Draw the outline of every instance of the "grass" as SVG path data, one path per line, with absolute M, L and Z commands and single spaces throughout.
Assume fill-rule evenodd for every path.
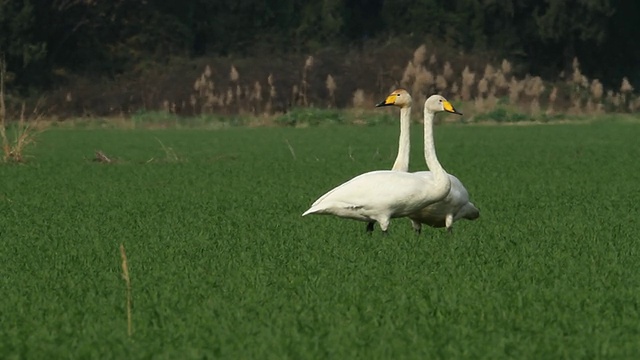
M 102 118 L 75 118 L 62 121 L 53 120 L 44 122 L 50 127 L 81 129 L 171 129 L 199 129 L 216 130 L 235 127 L 302 127 L 336 125 L 365 125 L 397 124 L 397 114 L 390 111 L 383 111 L 373 108 L 364 110 L 358 109 L 351 109 L 345 110 L 318 108 L 305 108 L 299 107 L 282 114 L 266 115 L 254 115 L 250 113 L 238 115 L 213 115 L 179 116 L 171 113 L 159 111 L 140 111 L 128 117 Z
M 447 125 L 436 128 L 436 144 L 444 167 L 464 181 L 482 215 L 476 222 L 458 222 L 452 237 L 441 229 L 427 229 L 417 238 L 404 218 L 392 221 L 389 237 L 364 235 L 364 223 L 320 216 L 304 218 L 299 216 L 323 192 L 361 172 L 391 167 L 397 146 L 397 126 L 229 129 L 215 131 L 179 130 L 52 129 L 42 134 L 28 164 L 0 166 L 0 281 L 2 325 L 0 332 L 1 358 L 367 358 L 632 358 L 640 351 L 640 274 L 640 246 L 637 240 L 640 174 L 637 170 L 639 123 L 602 120 L 594 123 L 520 127 Z M 132 336 L 127 335 L 127 288 L 122 276 L 121 243 L 125 246 L 132 299 Z M 412 170 L 424 169 L 418 126 L 413 127 Z M 179 153 L 186 162 L 147 162 L 166 156 L 159 142 Z M 105 165 L 90 161 L 97 148 L 119 160 Z

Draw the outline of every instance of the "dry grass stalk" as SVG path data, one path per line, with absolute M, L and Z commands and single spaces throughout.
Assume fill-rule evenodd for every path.
M 292 88 L 291 96 L 292 96 L 290 103 L 293 104 L 298 105 L 298 100 L 300 95 L 300 91 L 299 90 L 298 85 L 294 84 Z
M 307 79 L 308 71 L 312 68 L 314 64 L 314 60 L 313 56 L 308 56 L 305 62 L 303 69 L 301 82 L 300 87 L 300 93 L 299 95 L 302 103 L 305 107 L 309 105 L 307 96 L 308 94 L 309 84 Z
M 620 104 L 620 94 L 616 93 L 611 90 L 610 89 L 607 93 L 607 100 L 608 102 L 616 107 L 618 107 Z
M 552 90 L 549 95 L 549 102 L 551 103 L 555 103 L 557 96 L 558 88 L 554 86 L 552 89 Z
M 451 80 L 451 79 L 453 75 L 453 70 L 449 62 L 447 61 L 446 61 L 443 68 L 443 75 L 446 80 Z
M 509 99 L 511 104 L 518 104 L 520 98 L 520 94 L 523 89 L 523 87 L 524 81 L 520 82 L 513 76 L 509 84 Z
M 621 105 L 626 109 L 623 110 L 632 109 L 633 107 L 633 103 L 630 96 L 634 88 L 630 83 L 627 77 L 623 77 L 623 78 L 620 89 L 620 101 Z
M 103 163 L 111 163 L 114 161 L 109 157 L 102 151 L 98 150 L 95 152 L 95 156 L 93 161 Z
M 335 105 L 335 91 L 337 88 L 337 86 L 333 77 L 329 74 L 326 79 L 326 87 L 328 91 L 329 95 L 329 107 L 334 107 Z
M 232 83 L 227 90 L 227 94 L 225 102 L 226 107 L 232 105 L 230 104 L 235 104 L 234 108 L 239 114 L 241 111 L 241 99 L 243 92 L 239 80 L 240 75 L 237 69 L 234 65 L 231 65 L 229 76 Z
M 193 86 L 195 93 L 190 96 L 189 103 L 191 106 L 194 114 L 199 112 L 204 113 L 212 112 L 214 106 L 218 104 L 218 97 L 214 93 L 215 85 L 212 78 L 213 72 L 212 68 L 207 64 L 203 72 L 196 80 Z M 201 104 L 200 109 L 196 108 L 199 103 Z
M 437 62 L 437 58 L 435 54 L 432 54 L 430 57 L 429 61 L 429 65 L 432 66 L 434 66 Z
M 462 72 L 462 81 L 461 96 L 463 100 L 471 100 L 471 89 L 475 82 L 475 73 L 471 72 L 467 65 Z
M 477 112 L 484 112 L 489 109 L 487 109 L 486 103 L 484 98 L 480 96 L 477 96 L 474 100 L 474 110 Z
M 417 48 L 414 52 L 413 58 L 413 62 L 414 66 L 418 66 L 423 64 L 426 58 L 426 51 L 427 53 L 426 46 L 423 44 Z
M 413 97 L 420 94 L 416 93 L 425 85 L 424 82 L 429 80 L 425 78 L 430 77 L 432 78 L 430 82 L 433 83 L 433 76 L 430 72 L 428 75 L 426 70 L 423 65 L 426 59 L 426 46 L 423 44 L 417 48 L 414 52 L 412 60 L 408 62 L 403 74 L 400 84 L 406 88 L 412 88 Z
M 443 92 L 447 88 L 448 84 L 446 78 L 442 75 L 438 74 L 435 80 L 436 88 L 439 92 Z
M 354 107 L 357 108 L 363 108 L 365 104 L 366 100 L 364 92 L 362 89 L 358 89 L 354 92 L 352 102 Z
M 534 115 L 538 115 L 540 112 L 540 105 L 539 100 L 536 96 L 536 98 L 533 98 L 530 105 L 530 113 Z
M 253 110 L 256 114 L 260 113 L 262 100 L 262 87 L 259 81 L 254 81 L 253 91 L 251 92 L 250 99 L 253 104 Z
M 581 87 L 585 88 L 588 87 L 588 81 L 587 77 L 582 74 L 580 70 L 579 63 L 577 58 L 574 58 L 573 65 L 572 81 L 575 87 Z
M 498 99 L 495 95 L 495 88 L 492 87 L 487 96 L 485 100 L 484 104 L 487 108 L 492 109 L 496 107 L 498 103 Z
M 578 57 L 574 57 L 572 63 L 572 67 L 573 71 L 572 76 L 572 81 L 576 84 L 580 84 L 582 75 L 580 71 L 580 64 L 577 58 Z
M 275 98 L 277 94 L 274 82 L 273 74 L 269 74 L 268 78 L 267 78 L 269 86 L 270 86 L 270 91 L 269 93 L 271 98 Z
M 403 87 L 407 87 L 414 81 L 416 74 L 416 69 L 412 62 L 410 61 L 409 61 L 403 73 L 402 79 L 401 80 L 401 84 Z
M 503 60 L 501 64 L 501 70 L 504 75 L 509 75 L 512 69 L 511 63 L 508 60 L 504 59 Z
M 131 336 L 133 331 L 132 324 L 132 301 L 131 282 L 126 252 L 123 244 L 120 244 L 120 251 L 122 263 L 121 262 L 122 270 L 122 277 L 125 282 L 126 286 L 126 300 L 127 322 L 127 333 L 129 337 Z
M 228 106 L 233 102 L 234 94 L 232 88 L 229 87 L 227 90 L 226 97 L 224 103 L 227 107 Z
M 2 142 L 3 158 L 3 162 L 24 162 L 25 158 L 24 152 L 27 147 L 35 143 L 36 135 L 40 132 L 38 129 L 38 123 L 41 117 L 38 113 L 38 106 L 35 107 L 31 120 L 27 120 L 25 116 L 25 102 L 22 103 L 21 111 L 19 120 L 15 129 L 15 135 L 13 141 L 8 138 L 6 128 L 6 110 L 4 100 L 4 89 L 0 94 L 1 113 L 0 126 L 0 138 Z M 1 83 L 5 79 L 0 79 Z M 1 87 L 4 88 L 3 84 Z
M 567 110 L 571 113 L 576 114 L 580 114 L 584 111 L 582 107 L 584 101 L 586 106 L 586 110 L 590 111 L 587 101 L 589 89 L 589 82 L 586 76 L 583 75 L 580 70 L 580 64 L 576 56 L 574 58 L 572 64 L 572 72 L 569 79 L 567 81 L 571 88 L 570 93 L 571 107 Z
M 451 88 L 451 92 L 453 95 L 457 95 L 459 90 L 459 87 L 457 82 L 454 82 Z
M 164 100 L 163 100 L 161 105 L 162 111 L 166 113 L 170 112 L 171 109 L 169 101 L 166 99 Z
M 269 86 L 269 98 L 266 105 L 265 110 L 267 114 L 271 113 L 273 106 L 273 102 L 277 95 L 277 94 L 274 82 L 273 74 L 269 74 L 267 78 L 267 82 Z
M 233 64 L 230 69 L 230 74 L 229 74 L 231 82 L 238 82 L 239 78 L 239 74 L 237 70 Z
M 314 64 L 314 60 L 313 56 L 308 56 L 305 62 L 304 68 L 306 69 L 310 69 Z
M 640 97 L 637 97 L 635 100 L 630 102 L 629 106 L 629 110 L 632 112 L 637 112 L 640 108 Z
M 502 70 L 498 70 L 494 75 L 493 83 L 494 83 L 497 88 L 503 90 L 508 89 L 509 85 L 509 83 L 506 79 L 504 74 Z
M 587 103 L 588 110 L 595 113 L 600 114 L 604 112 L 604 107 L 601 100 L 604 94 L 603 84 L 598 79 L 594 79 L 591 83 L 590 87 L 591 97 Z
M 575 98 L 571 99 L 571 106 L 568 110 L 569 113 L 574 114 L 581 114 L 582 112 L 582 103 L 580 97 L 573 97 Z
M 528 97 L 532 97 L 538 99 L 540 95 L 544 92 L 545 88 L 542 79 L 538 76 L 533 77 L 527 76 L 524 81 L 524 92 Z
M 488 86 L 488 82 L 486 78 L 482 78 L 478 83 L 478 95 L 481 97 L 485 95 L 488 91 L 489 90 Z
M 547 109 L 547 114 L 553 114 L 554 112 L 554 110 L 555 102 L 557 98 L 557 94 L 558 90 L 557 87 L 554 86 L 551 91 L 549 95 L 549 103 Z
M 629 93 L 633 91 L 634 89 L 634 87 L 632 86 L 627 78 L 628 77 L 623 77 L 622 83 L 620 88 L 620 92 L 623 93 Z
M 490 82 L 491 81 L 492 81 L 496 73 L 496 71 L 494 67 L 491 64 L 487 64 L 484 71 L 484 75 L 483 78 Z
M 10 145 L 6 133 L 6 109 L 4 93 L 5 78 L 6 70 L 6 66 L 5 61 L 3 56 L 0 60 L 0 136 L 2 140 L 2 146 L 4 157 L 5 162 L 10 153 Z
M 162 141 L 160 141 L 157 137 L 156 139 L 161 146 L 163 150 L 165 153 L 165 161 L 170 162 L 176 162 L 180 161 L 180 159 L 177 155 L 173 148 L 165 146 Z
M 289 139 L 285 139 L 285 141 L 294 161 L 297 160 L 297 159 L 294 148 L 292 146 L 288 140 Z
M 434 83 L 434 77 L 432 73 L 424 68 L 424 66 L 420 66 L 420 67 L 416 73 L 415 79 L 412 88 L 412 93 L 414 97 L 418 95 L 418 102 L 421 102 L 420 97 L 428 93 L 432 92 L 431 88 Z
M 598 102 L 600 101 L 603 95 L 604 91 L 602 83 L 597 79 L 594 79 L 591 84 L 590 89 L 592 97 Z

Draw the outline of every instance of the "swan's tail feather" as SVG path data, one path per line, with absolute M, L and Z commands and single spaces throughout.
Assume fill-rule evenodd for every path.
M 331 203 L 315 204 L 301 215 L 304 216 L 311 214 L 330 214 L 328 213 L 335 214 L 341 213 L 344 211 L 354 211 L 362 208 L 362 205 L 357 205 L 339 202 L 340 203 Z
M 307 216 L 305 215 L 313 214 L 319 211 L 320 210 L 317 206 L 313 206 L 310 208 L 301 215 L 303 216 Z

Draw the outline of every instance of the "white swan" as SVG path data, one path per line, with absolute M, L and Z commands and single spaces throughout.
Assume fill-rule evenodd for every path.
M 434 227 L 446 227 L 449 232 L 451 232 L 453 223 L 460 219 L 476 220 L 479 216 L 479 211 L 472 202 L 469 201 L 469 196 L 468 192 L 460 180 L 454 176 L 448 173 L 451 184 L 451 189 L 447 195 L 443 200 L 433 203 L 413 214 L 409 215 L 414 229 L 417 233 L 421 232 L 422 223 Z M 408 92 L 403 89 L 398 89 L 393 92 L 382 102 L 376 105 L 377 107 L 388 106 L 396 106 L 400 107 L 400 133 L 398 154 L 394 163 L 392 170 L 403 171 L 407 172 L 409 167 L 410 131 L 410 118 L 412 99 Z M 422 171 L 413 173 L 433 179 L 433 174 L 429 171 Z M 372 231 L 374 222 L 367 225 L 367 231 Z
M 315 201 L 309 209 L 301 215 L 305 216 L 311 214 L 328 214 L 351 219 L 368 222 L 378 222 L 382 231 L 386 233 L 391 218 L 404 217 L 414 213 L 425 207 L 446 197 L 449 192 L 451 185 L 448 175 L 438 161 L 433 140 L 433 121 L 435 113 L 444 111 L 459 114 L 445 98 L 439 95 L 433 95 L 426 100 L 424 106 L 424 151 L 426 164 L 431 170 L 432 176 L 426 176 L 391 170 L 374 171 L 362 174 L 331 190 Z
M 469 201 L 469 196 L 468 192 L 460 180 L 449 173 L 451 184 L 451 188 L 449 194 L 441 201 L 432 204 L 408 216 L 411 220 L 413 228 L 419 235 L 421 232 L 421 224 L 426 224 L 434 228 L 445 227 L 449 233 L 452 231 L 454 222 L 461 219 L 474 220 L 480 217 L 479 211 L 472 202 Z M 428 170 L 414 173 L 424 176 L 431 177 L 434 176 Z

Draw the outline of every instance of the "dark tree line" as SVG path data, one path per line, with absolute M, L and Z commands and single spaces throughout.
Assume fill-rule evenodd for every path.
M 384 41 L 394 38 L 414 43 L 429 39 L 453 49 L 507 58 L 523 63 L 530 72 L 552 77 L 569 67 L 574 56 L 579 57 L 583 70 L 590 76 L 617 84 L 622 75 L 640 81 L 640 48 L 636 43 L 640 35 L 640 2 L 629 0 L 320 0 L 161 0 L 0 0 L 0 48 L 14 77 L 14 84 L 22 88 L 39 89 L 55 84 L 58 75 L 65 74 L 112 76 L 141 68 L 150 62 L 161 63 L 172 57 L 223 56 L 271 56 L 278 53 L 306 53 L 325 47 L 342 47 L 355 48 L 369 41 Z

